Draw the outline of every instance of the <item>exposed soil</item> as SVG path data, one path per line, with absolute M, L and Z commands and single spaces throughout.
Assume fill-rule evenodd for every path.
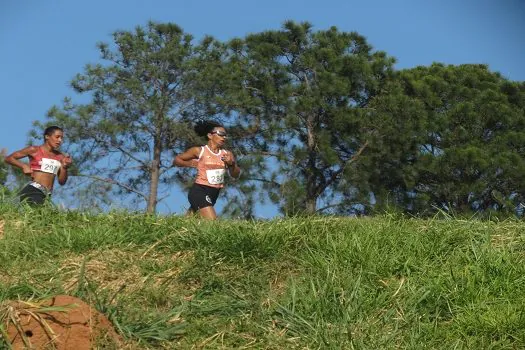
M 31 343 L 29 349 L 86 350 L 97 348 L 110 348 L 117 349 L 122 342 L 121 338 L 117 335 L 112 325 L 105 316 L 79 299 L 68 295 L 59 295 L 41 303 L 36 307 L 32 307 L 28 304 L 21 302 L 12 302 L 10 305 L 18 316 L 18 330 L 13 322 L 8 322 L 7 335 L 13 349 L 27 349 L 27 342 Z M 61 307 L 61 311 L 43 311 L 42 308 L 48 306 Z M 26 342 L 25 344 L 22 334 L 25 335 Z

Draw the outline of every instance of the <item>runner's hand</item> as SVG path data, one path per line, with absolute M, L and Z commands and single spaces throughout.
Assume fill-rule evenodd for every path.
M 63 159 L 62 157 L 61 163 L 63 167 L 67 169 L 72 163 L 72 159 L 67 153 Z
M 26 175 L 31 176 L 33 172 L 30 166 L 26 164 L 22 167 L 23 174 L 24 173 Z
M 226 150 L 224 154 L 221 158 L 225 163 L 229 168 L 235 164 L 235 160 L 233 155 L 231 152 L 227 151 Z

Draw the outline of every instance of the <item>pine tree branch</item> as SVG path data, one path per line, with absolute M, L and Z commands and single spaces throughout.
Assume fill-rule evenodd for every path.
M 349 203 L 338 203 L 334 204 L 328 205 L 327 206 L 317 209 L 316 212 L 320 212 L 319 213 L 331 208 L 341 207 L 342 206 L 349 205 Z M 363 203 L 355 202 L 353 203 L 356 204 L 361 204 Z
M 162 201 L 168 197 L 169 197 L 169 193 L 168 195 L 165 195 L 158 199 L 157 200 L 156 202 L 158 203 Z
M 102 182 L 107 183 L 121 187 L 128 191 L 136 194 L 143 198 L 143 199 L 147 201 L 148 200 L 148 196 L 142 192 L 122 183 L 112 179 L 104 178 L 93 175 L 82 174 L 78 174 L 77 177 L 82 177 L 91 179 Z
M 247 154 L 254 155 L 260 155 L 270 157 L 275 157 L 279 159 L 280 155 L 276 153 L 268 152 L 259 152 L 255 153 L 255 152 L 253 153 L 249 153 Z
M 110 141 L 109 142 L 105 140 L 98 138 L 95 136 L 92 137 L 96 140 L 94 141 L 100 142 L 108 146 L 112 147 L 116 149 L 120 152 L 124 154 L 138 163 L 145 167 L 149 167 L 149 165 L 144 161 L 136 157 L 130 152 L 126 150 L 120 146 Z
M 268 180 L 263 178 L 259 178 L 249 177 L 244 179 L 249 180 L 257 181 L 261 182 L 268 183 L 275 185 L 279 187 L 283 185 L 277 182 L 278 181 Z
M 318 187 L 316 192 L 316 196 L 318 196 L 325 191 L 325 189 L 334 183 L 344 171 L 348 165 L 356 161 L 357 159 L 367 146 L 369 141 L 365 141 L 365 142 L 361 148 L 349 159 L 348 159 L 340 169 L 334 172 L 326 182 Z
M 331 208 L 342 206 L 345 203 L 338 203 L 336 204 L 328 205 L 324 207 L 318 209 L 315 211 L 319 213 Z

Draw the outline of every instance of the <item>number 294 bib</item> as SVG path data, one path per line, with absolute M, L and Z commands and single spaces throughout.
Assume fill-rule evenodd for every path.
M 208 182 L 212 185 L 216 185 L 223 184 L 224 182 L 225 169 L 212 169 L 210 170 L 206 170 L 206 174 Z

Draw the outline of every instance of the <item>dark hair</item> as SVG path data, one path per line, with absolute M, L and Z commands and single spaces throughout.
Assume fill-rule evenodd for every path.
M 55 131 L 59 130 L 63 132 L 63 129 L 61 127 L 55 126 L 48 126 L 44 131 L 44 138 L 45 140 L 45 136 L 51 136 Z
M 209 133 L 213 131 L 213 129 L 219 127 L 223 127 L 223 125 L 217 122 L 213 121 L 199 121 L 194 125 L 194 130 L 199 136 L 204 137 Z

